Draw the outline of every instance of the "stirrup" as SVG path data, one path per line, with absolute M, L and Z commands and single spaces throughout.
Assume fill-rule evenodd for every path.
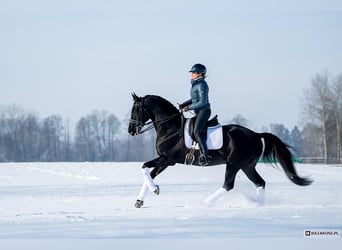
M 211 161 L 211 157 L 207 155 L 203 154 L 202 153 L 199 157 L 199 165 L 202 166 L 207 166 L 210 161 Z
M 193 163 L 195 160 L 195 155 L 191 152 L 190 152 L 186 154 L 185 161 L 185 165 L 193 165 Z
M 192 146 L 189 152 L 186 154 L 185 159 L 185 163 L 183 164 L 188 165 L 193 165 L 193 163 L 195 160 L 195 152 L 197 143 L 194 141 Z

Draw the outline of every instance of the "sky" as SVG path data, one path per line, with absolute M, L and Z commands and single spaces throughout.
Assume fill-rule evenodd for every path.
M 189 98 L 191 76 L 189 70 L 194 63 L 202 63 L 207 66 L 208 72 L 209 95 L 213 114 L 218 114 L 220 121 L 227 122 L 238 114 L 246 118 L 251 128 L 259 129 L 272 123 L 280 123 L 291 129 L 296 125 L 300 126 L 303 122 L 300 116 L 301 100 L 315 74 L 328 70 L 332 77 L 342 73 L 342 4 L 337 1 L 267 1 L 181 0 L 167 1 L 147 0 L 143 1 L 75 0 L 44 1 L 32 0 L 0 0 L 0 105 L 17 104 L 44 117 L 54 114 L 76 121 L 94 110 L 105 110 L 115 114 L 121 120 L 129 114 L 132 104 L 131 91 L 141 96 L 152 94 L 163 96 L 175 105 Z

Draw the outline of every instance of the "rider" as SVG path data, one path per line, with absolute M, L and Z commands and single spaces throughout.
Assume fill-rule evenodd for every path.
M 194 64 L 190 71 L 188 71 L 192 73 L 191 85 L 192 85 L 190 93 L 191 98 L 180 105 L 180 108 L 184 111 L 192 110 L 196 113 L 196 118 L 194 128 L 194 132 L 195 140 L 199 143 L 201 153 L 199 159 L 199 164 L 202 166 L 207 166 L 211 158 L 208 154 L 208 150 L 205 139 L 205 130 L 206 124 L 211 114 L 211 110 L 208 96 L 209 88 L 207 82 L 205 81 L 206 75 L 206 67 L 201 64 Z

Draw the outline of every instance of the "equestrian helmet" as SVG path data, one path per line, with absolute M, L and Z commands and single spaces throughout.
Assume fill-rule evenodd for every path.
M 206 75 L 207 69 L 206 71 L 206 67 L 202 64 L 195 64 L 195 66 L 194 64 L 189 72 L 202 73 L 204 75 Z

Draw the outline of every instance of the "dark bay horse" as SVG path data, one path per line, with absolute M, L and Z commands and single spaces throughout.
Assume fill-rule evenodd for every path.
M 287 177 L 295 184 L 302 186 L 306 186 L 311 184 L 312 180 L 298 176 L 292 160 L 292 155 L 288 146 L 276 136 L 270 133 L 257 133 L 247 128 L 237 125 L 223 125 L 223 145 L 221 149 L 217 150 L 210 150 L 209 154 L 213 157 L 208 166 L 226 164 L 225 180 L 222 187 L 204 201 L 207 205 L 211 205 L 234 187 L 235 176 L 241 169 L 246 175 L 256 186 L 258 199 L 262 202 L 264 196 L 265 182 L 262 177 L 258 174 L 255 168 L 260 157 L 274 162 L 278 160 Z M 160 96 L 148 95 L 139 98 L 136 94 L 132 94 L 134 102 L 131 113 L 131 117 L 128 131 L 132 136 L 144 133 L 143 127 L 151 123 L 150 128 L 154 127 L 157 133 L 156 146 L 159 157 L 143 164 L 142 170 L 144 178 L 144 183 L 138 196 L 135 206 L 139 209 L 143 204 L 144 199 L 149 191 L 153 192 L 158 195 L 160 190 L 158 186 L 154 183 L 153 179 L 161 173 L 169 166 L 179 163 L 184 164 L 185 157 L 189 150 L 185 145 L 183 131 L 184 117 L 174 105 Z M 193 165 L 198 165 L 196 160 Z M 198 152 L 194 155 L 198 158 Z

